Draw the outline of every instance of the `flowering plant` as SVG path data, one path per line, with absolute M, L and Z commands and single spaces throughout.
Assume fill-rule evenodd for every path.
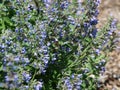
M 0 18 L 1 16 L 0 23 L 0 74 L 0 89 L 17 90 L 79 90 L 83 89 L 93 90 L 97 88 L 97 82 L 96 80 L 100 72 L 104 71 L 104 67 L 106 56 L 100 52 L 112 43 L 107 43 L 114 37 L 110 37 L 116 28 L 115 26 L 116 22 L 110 19 L 111 24 L 104 28 L 104 33 L 98 32 L 96 25 L 98 23 L 97 16 L 99 12 L 97 8 L 100 2 L 99 0 L 86 0 L 82 2 L 75 0 L 71 1 L 63 0 L 57 0 L 53 2 L 48 1 L 44 0 L 8 0 L 0 4 L 1 11 Z M 102 37 L 105 36 L 107 37 Z

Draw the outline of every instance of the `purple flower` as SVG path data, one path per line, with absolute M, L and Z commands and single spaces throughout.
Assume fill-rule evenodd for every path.
M 6 40 L 6 44 L 9 45 L 13 42 L 9 40 Z
M 21 51 L 22 54 L 25 54 L 26 52 L 26 50 L 24 46 Z
M 83 90 L 80 88 L 82 87 L 77 85 L 76 88 L 76 90 Z
M 17 83 L 18 83 L 18 75 L 16 75 L 18 74 L 14 75 L 14 82 Z
M 25 38 L 24 41 L 25 42 L 27 42 L 29 40 Z
M 5 53 L 5 50 L 3 49 L 2 48 L 1 53 Z
M 109 27 L 114 28 L 116 29 L 117 20 L 115 19 L 113 19 L 111 23 L 111 26 Z
M 26 89 L 24 90 L 29 90 L 29 86 L 27 85 L 25 85 L 25 87 Z
M 112 35 L 113 33 L 113 31 L 111 30 L 109 31 L 108 32 L 108 36 Z
M 77 77 L 78 79 L 82 77 L 82 74 L 78 74 Z
M 27 27 L 31 30 L 35 29 L 33 27 L 30 23 L 29 23 L 28 22 Z M 31 14 L 30 16 L 27 17 L 31 18 Z M 34 31 L 35 31 L 36 30 L 34 30 Z
M 25 72 L 23 72 L 22 76 L 23 74 L 23 80 L 28 83 L 29 82 L 31 78 L 30 74 L 29 74 Z
M 94 39 L 95 38 L 97 33 L 97 29 L 95 29 L 92 31 L 92 35 Z
M 43 0 L 46 7 L 47 8 L 49 8 L 53 1 L 51 0 Z
M 73 88 L 73 86 L 70 80 L 70 77 L 67 77 L 64 81 L 65 84 L 67 88 L 67 90 L 72 90 Z
M 18 10 L 16 10 L 16 15 L 19 16 L 20 16 L 20 11 Z
M 41 35 L 42 39 L 45 39 L 46 37 L 46 32 L 44 31 L 40 33 L 42 34 Z
M 95 50 L 95 51 L 98 56 L 100 54 L 100 50 L 98 49 Z
M 28 7 L 28 11 L 30 11 L 34 9 L 33 5 L 28 5 L 27 9 Z
M 94 16 L 97 17 L 99 13 L 99 10 L 97 8 L 94 13 Z
M 59 34 L 60 39 L 62 39 L 63 35 L 64 37 L 62 29 L 60 29 Z
M 20 33 L 24 32 L 23 31 L 23 28 L 20 28 Z
M 90 21 L 91 26 L 92 25 L 96 25 L 98 23 L 98 19 L 96 17 L 92 17 Z
M 101 0 L 96 0 L 95 2 L 96 6 L 100 6 L 99 5 L 101 2 Z
M 4 43 L 3 45 L 2 43 L 1 48 L 4 49 L 5 47 Z
M 79 80 L 77 83 L 78 87 L 79 86 L 82 84 L 82 80 Z
M 48 63 L 49 57 L 48 55 L 44 55 L 43 59 L 42 59 L 45 65 Z
M 37 82 L 39 83 L 35 86 L 35 90 L 42 90 L 42 86 L 43 82 Z
M 106 68 L 105 70 L 105 67 L 101 67 L 101 72 L 105 72 Z
M 90 24 L 88 23 L 84 23 L 84 28 L 89 28 L 90 26 Z
M 10 60 L 7 64 L 7 66 L 11 66 L 12 68 L 13 64 Z
M 63 9 L 66 9 L 68 7 L 69 3 L 66 1 L 65 1 L 59 6 Z
M 75 77 L 74 73 L 73 75 L 72 73 L 71 78 L 74 79 Z
M 21 57 L 17 56 L 13 59 L 17 62 L 19 62 L 20 58 Z
M 25 58 L 21 58 L 22 61 L 24 65 L 30 64 L 28 63 L 30 62 L 29 59 L 24 57 Z
M 5 81 L 8 82 L 11 80 L 11 77 L 7 76 L 5 76 Z

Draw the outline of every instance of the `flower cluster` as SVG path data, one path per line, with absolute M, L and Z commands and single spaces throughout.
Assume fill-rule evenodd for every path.
M 50 0 L 42 0 L 44 1 L 36 0 L 8 0 L 0 5 L 6 9 L 1 11 L 6 14 L 0 14 L 1 19 L 0 26 L 0 30 L 3 32 L 0 32 L 0 74 L 0 89 L 5 89 L 12 90 L 16 89 L 21 90 L 27 90 L 31 89 L 36 90 L 71 90 L 76 89 L 74 90 L 79 90 L 87 88 L 91 90 L 96 88 L 95 84 L 95 80 L 101 70 L 104 71 L 104 67 L 105 62 L 104 60 L 105 56 L 103 56 L 99 51 L 103 49 L 100 45 L 104 44 L 100 38 L 98 38 L 97 33 L 98 32 L 96 26 L 98 22 L 97 16 L 99 12 L 97 8 L 100 4 L 100 0 L 85 0 L 85 2 L 75 1 L 63 0 L 59 1 L 59 0 L 54 1 Z M 113 20 L 109 26 L 110 28 L 107 34 L 108 37 L 104 39 L 107 44 L 106 41 L 116 28 L 115 26 L 116 22 Z M 94 78 L 89 77 L 95 75 L 97 76 Z

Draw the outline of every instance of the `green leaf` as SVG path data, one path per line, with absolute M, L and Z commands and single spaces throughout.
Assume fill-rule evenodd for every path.
M 0 66 L 0 71 L 3 70 L 3 65 Z
M 74 30 L 76 26 L 77 25 L 74 25 L 70 24 L 69 27 L 70 27 L 73 32 Z
M 11 18 L 5 17 L 3 17 L 4 22 L 5 22 L 11 26 L 13 25 L 13 24 L 10 19 Z
M 92 42 L 92 39 L 88 37 L 87 38 L 86 36 L 85 41 L 90 42 Z
M 1 19 L 0 18 L 0 22 L 1 26 L 0 24 L 0 29 L 3 29 L 1 30 L 5 29 L 5 25 L 3 20 Z

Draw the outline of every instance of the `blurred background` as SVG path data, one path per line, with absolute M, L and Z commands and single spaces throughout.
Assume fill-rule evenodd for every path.
M 102 74 L 104 75 L 100 77 L 101 83 L 102 81 L 102 87 L 98 90 L 120 90 L 120 28 L 118 28 L 118 31 L 117 29 L 116 33 L 118 36 L 116 40 L 117 40 L 116 47 L 113 51 L 108 54 L 109 56 L 109 61 L 107 62 L 105 68 L 106 66 L 106 70 L 104 74 Z M 118 24 L 119 26 L 120 24 L 120 0 L 101 0 L 101 3 L 99 8 L 100 12 L 99 17 L 98 15 L 99 23 L 97 27 L 99 28 L 105 24 L 106 23 L 109 16 L 113 16 L 116 20 L 117 18 Z
M 98 17 L 99 21 L 100 21 L 99 25 L 102 25 L 104 22 L 105 24 L 105 22 L 110 15 L 114 17 L 115 18 L 120 22 L 120 0 L 101 0 L 101 3 L 99 8 L 100 12 L 99 16 Z

